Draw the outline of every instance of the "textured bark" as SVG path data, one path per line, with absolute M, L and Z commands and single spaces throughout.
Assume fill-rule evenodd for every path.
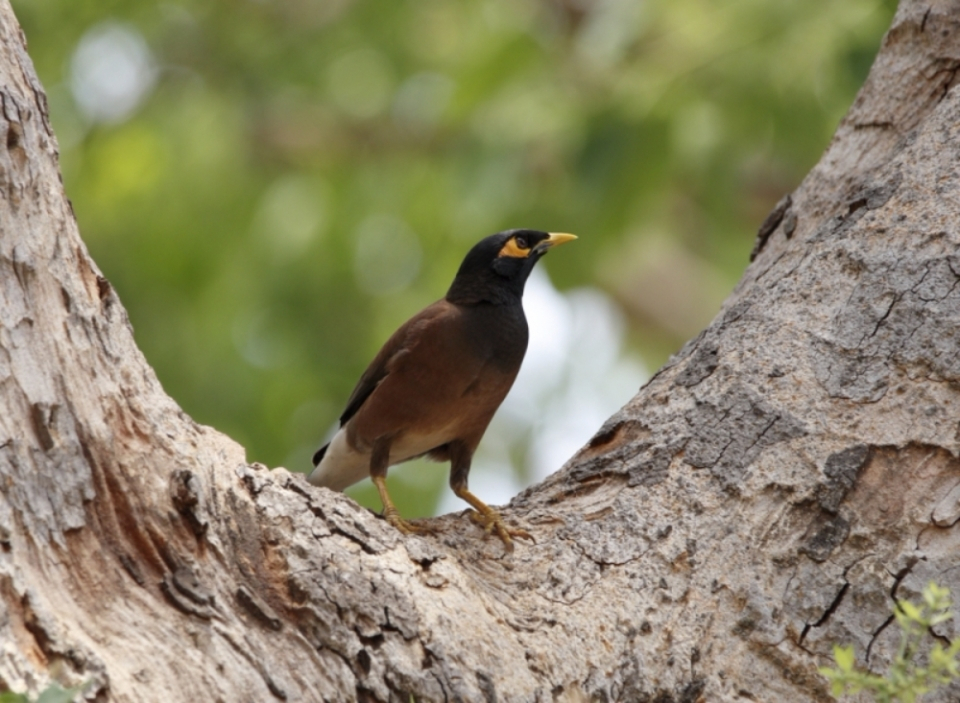
M 960 65 L 960 2 L 903 2 L 866 84 L 819 165 L 764 223 L 751 266 L 715 321 L 666 365 L 562 470 L 514 500 L 504 513 L 538 537 L 509 555 L 460 514 L 436 519 L 441 537 L 405 537 L 342 495 L 309 486 L 300 475 L 245 464 L 243 450 L 223 435 L 194 423 L 165 394 L 134 343 L 122 304 L 86 253 L 58 175 L 57 150 L 41 90 L 8 3 L 0 0 L 0 329 L 0 687 L 41 689 L 49 679 L 92 682 L 87 696 L 105 701 L 433 700 L 568 701 L 829 700 L 826 682 L 816 674 L 835 642 L 854 642 L 861 662 L 882 668 L 895 648 L 892 598 L 914 595 L 932 578 L 960 592 L 960 423 L 960 92 L 952 88 Z

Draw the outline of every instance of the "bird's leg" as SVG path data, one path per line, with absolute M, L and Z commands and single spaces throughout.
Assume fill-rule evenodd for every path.
M 451 464 L 450 486 L 456 495 L 470 504 L 477 512 L 471 512 L 471 518 L 485 529 L 486 534 L 496 533 L 508 551 L 512 551 L 514 547 L 512 538 L 520 538 L 535 541 L 532 535 L 523 529 L 508 527 L 499 512 L 484 503 L 467 489 L 467 480 L 472 457 L 472 453 L 463 443 L 455 442 L 449 445 Z
M 414 525 L 409 522 L 400 516 L 399 512 L 393 503 L 388 494 L 385 482 L 385 476 L 378 476 L 374 475 L 372 480 L 379 493 L 383 506 L 383 516 L 388 522 L 402 533 L 407 534 L 423 533 L 429 531 L 425 528 Z
M 386 485 L 386 475 L 389 463 L 390 438 L 377 441 L 374 445 L 371 457 L 370 469 L 372 481 L 378 491 L 383 507 L 383 516 L 390 524 L 404 534 L 422 533 L 429 531 L 424 528 L 413 525 L 402 518 L 389 495 Z

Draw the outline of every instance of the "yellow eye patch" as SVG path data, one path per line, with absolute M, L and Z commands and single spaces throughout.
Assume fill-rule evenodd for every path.
M 503 246 L 499 252 L 498 257 L 504 257 L 525 258 L 529 256 L 531 249 L 529 246 L 523 247 L 519 246 L 515 237 L 511 237 Z

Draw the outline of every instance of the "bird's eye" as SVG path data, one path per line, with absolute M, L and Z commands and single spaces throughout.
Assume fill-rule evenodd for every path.
M 529 244 L 525 236 L 517 236 L 514 240 L 518 249 L 525 250 L 529 248 Z

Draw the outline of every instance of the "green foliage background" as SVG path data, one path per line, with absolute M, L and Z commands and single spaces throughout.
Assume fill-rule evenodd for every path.
M 141 347 L 169 393 L 197 420 L 227 432 L 247 447 L 249 459 L 301 470 L 379 345 L 405 318 L 443 294 L 467 247 L 492 231 L 519 226 L 578 233 L 582 240 L 546 262 L 557 287 L 595 286 L 616 299 L 630 317 L 632 345 L 653 369 L 710 318 L 744 269 L 757 227 L 776 200 L 794 188 L 818 158 L 861 84 L 895 8 L 892 0 L 412 0 L 13 0 L 34 61 L 49 94 L 66 182 L 85 242 L 128 308 Z M 104 22 L 120 22 L 143 35 L 158 67 L 155 85 L 131 116 L 116 122 L 91 122 L 70 93 L 71 57 L 84 34 Z M 377 227 L 413 247 L 370 251 L 360 241 Z M 413 276 L 392 282 L 393 262 Z

